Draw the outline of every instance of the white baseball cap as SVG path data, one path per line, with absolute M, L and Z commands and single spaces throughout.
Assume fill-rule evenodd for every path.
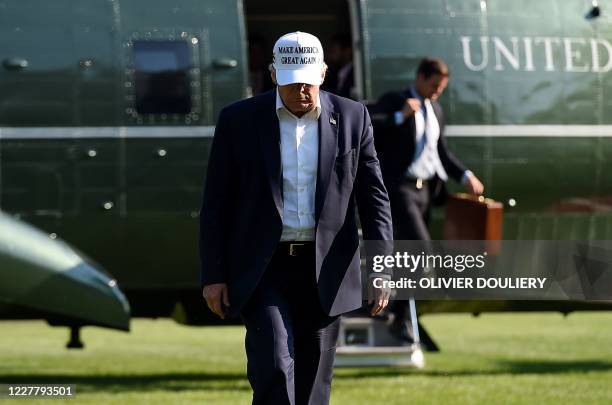
M 323 48 L 318 38 L 311 34 L 298 31 L 286 34 L 278 39 L 274 46 L 273 53 L 273 63 L 276 73 L 276 79 L 279 86 L 296 83 L 304 83 L 314 85 L 321 85 L 323 81 L 322 72 L 324 64 Z

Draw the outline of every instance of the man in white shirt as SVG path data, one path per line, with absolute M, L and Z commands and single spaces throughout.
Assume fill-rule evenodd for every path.
M 372 118 L 375 128 L 376 145 L 385 181 L 391 200 L 396 231 L 395 240 L 429 240 L 430 236 L 427 227 L 432 201 L 442 191 L 443 183 L 451 178 L 463 184 L 468 193 L 479 195 L 483 193 L 484 187 L 480 180 L 457 159 L 447 148 L 444 133 L 444 117 L 442 109 L 437 100 L 447 86 L 449 75 L 448 68 L 442 60 L 435 58 L 425 58 L 420 62 L 414 83 L 404 91 L 386 93 L 372 108 Z
M 358 206 L 364 239 L 392 241 L 391 213 L 375 150 L 369 115 L 362 104 L 318 90 L 326 70 L 320 41 L 309 33 L 295 32 L 282 36 L 275 45 L 272 78 L 277 85 L 275 90 L 227 106 L 220 113 L 211 150 L 201 213 L 200 234 L 201 275 L 204 299 L 211 310 L 222 317 L 240 315 L 246 327 L 247 374 L 252 387 L 254 404 L 328 404 L 340 315 L 362 306 L 359 242 L 356 218 Z M 388 304 L 386 291 L 376 291 L 370 313 L 377 314 Z
M 444 118 L 442 109 L 437 100 L 447 86 L 449 78 L 449 70 L 444 62 L 437 58 L 423 58 L 419 65 L 414 83 L 404 91 L 388 93 L 382 96 L 371 109 L 373 122 L 375 127 L 376 147 L 378 152 L 385 184 L 389 192 L 396 240 L 431 240 L 428 228 L 433 200 L 439 200 L 445 195 L 444 182 L 451 178 L 463 184 L 468 193 L 478 195 L 483 193 L 484 187 L 480 180 L 469 170 L 448 150 L 444 136 Z M 394 301 L 390 309 L 396 316 L 390 330 L 397 336 L 405 340 L 411 341 L 406 324 L 408 313 L 406 301 Z

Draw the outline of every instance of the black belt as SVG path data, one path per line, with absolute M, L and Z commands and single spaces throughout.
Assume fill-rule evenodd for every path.
M 276 253 L 286 256 L 296 257 L 314 254 L 315 250 L 315 241 L 288 241 L 286 242 L 279 242 L 277 248 Z
M 405 177 L 404 180 L 407 183 L 413 186 L 417 189 L 419 190 L 423 188 L 429 180 L 419 178 Z

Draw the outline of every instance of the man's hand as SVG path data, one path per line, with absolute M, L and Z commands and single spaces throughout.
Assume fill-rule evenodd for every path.
M 409 98 L 407 99 L 406 99 L 405 103 L 401 111 L 404 116 L 405 120 L 406 119 L 410 117 L 414 114 L 421 109 L 421 103 L 419 99 L 413 98 Z
M 479 195 L 483 194 L 484 190 L 484 186 L 480 180 L 473 174 L 469 174 L 466 181 L 465 182 L 465 188 L 467 192 L 473 195 Z
M 226 315 L 225 310 L 226 307 L 229 307 L 229 303 L 228 292 L 227 284 L 223 283 L 217 283 L 204 286 L 202 294 L 206 302 L 209 309 L 223 319 L 224 319 Z
M 371 315 L 374 316 L 381 312 L 388 304 L 390 295 L 390 288 L 376 288 L 374 285 L 374 280 L 377 278 L 370 278 L 369 281 L 369 287 L 368 285 L 370 291 L 369 296 L 373 297 L 373 299 L 368 300 L 368 305 L 373 305 L 371 311 Z

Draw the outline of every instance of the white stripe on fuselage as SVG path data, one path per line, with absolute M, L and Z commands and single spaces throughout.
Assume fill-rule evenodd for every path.
M 452 137 L 612 137 L 612 125 L 449 125 L 445 127 L 445 135 Z
M 211 138 L 214 134 L 214 126 L 152 126 L 148 127 L 0 127 L 0 139 L 91 139 L 122 138 Z M 444 134 L 451 137 L 612 137 L 612 125 L 446 125 Z

